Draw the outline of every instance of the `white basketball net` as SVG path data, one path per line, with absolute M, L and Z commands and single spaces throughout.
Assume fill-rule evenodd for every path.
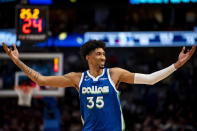
M 34 90 L 34 88 L 30 86 L 19 86 L 15 87 L 15 89 L 16 93 L 17 91 L 18 97 L 18 105 L 22 106 L 26 106 L 30 107 L 31 105 L 31 101 Z

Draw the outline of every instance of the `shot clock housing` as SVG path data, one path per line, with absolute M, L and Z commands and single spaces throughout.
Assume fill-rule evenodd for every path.
M 48 24 L 48 7 L 46 6 L 37 6 L 21 5 L 17 5 L 16 8 L 16 24 L 17 40 L 19 40 L 23 42 L 38 42 L 47 40 L 48 34 L 47 36 Z

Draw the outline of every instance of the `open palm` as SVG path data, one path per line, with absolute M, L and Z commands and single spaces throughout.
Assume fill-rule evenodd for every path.
M 191 57 L 194 53 L 196 49 L 196 45 L 193 45 L 191 50 L 187 50 L 185 54 L 184 51 L 185 53 L 185 47 L 182 48 L 182 50 L 179 55 L 178 60 L 178 61 L 180 65 L 181 66 L 187 62 Z
M 10 47 L 9 49 L 8 47 L 3 41 L 2 45 L 3 43 L 3 47 L 5 51 L 15 63 L 16 59 L 17 61 L 19 57 L 19 53 L 17 48 L 16 47 L 15 43 L 13 43 L 14 50 L 13 51 Z

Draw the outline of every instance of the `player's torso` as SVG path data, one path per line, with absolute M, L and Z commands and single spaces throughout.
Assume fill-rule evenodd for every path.
M 123 124 L 123 120 L 118 96 L 119 94 L 114 85 L 111 79 L 109 74 L 109 70 L 105 67 L 102 74 L 96 78 L 90 75 L 91 74 L 87 71 L 83 73 L 81 78 L 80 85 L 79 93 L 80 97 L 80 107 L 82 118 L 84 122 L 84 124 L 83 131 L 121 131 L 124 126 Z

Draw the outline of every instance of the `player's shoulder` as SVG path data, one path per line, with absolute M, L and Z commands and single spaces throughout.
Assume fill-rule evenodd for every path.
M 119 67 L 112 67 L 114 68 L 109 68 L 109 71 L 112 72 L 118 72 L 123 70 L 125 70 Z
M 124 69 L 117 67 L 112 67 L 114 68 L 109 68 L 110 75 L 111 74 L 117 74 L 121 73 Z
M 81 72 L 70 72 L 70 73 L 63 75 L 66 76 L 74 78 L 80 78 L 82 74 Z
M 129 72 L 128 71 L 128 70 L 122 68 L 116 67 L 112 68 L 109 68 L 109 70 L 110 74 L 117 75 L 122 75 Z

